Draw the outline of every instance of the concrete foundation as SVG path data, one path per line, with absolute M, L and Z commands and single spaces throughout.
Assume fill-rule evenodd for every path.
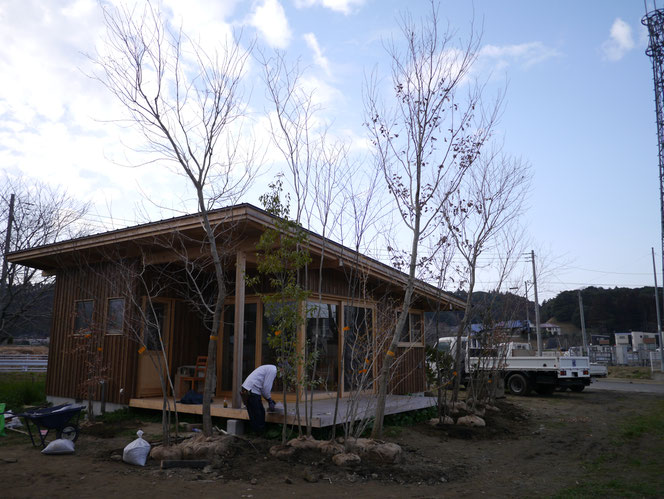
M 241 435 L 245 434 L 244 421 L 241 420 L 231 419 L 227 421 L 227 432 L 232 435 Z

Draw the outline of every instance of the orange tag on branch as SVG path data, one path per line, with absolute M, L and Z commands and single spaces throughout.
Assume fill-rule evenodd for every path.
M 211 340 L 216 341 L 218 340 L 218 336 L 214 335 L 211 335 L 210 338 Z
M 395 356 L 395 352 L 394 352 L 390 350 L 388 350 L 387 353 L 387 355 L 393 357 Z
M 141 346 L 138 350 L 139 355 L 144 353 L 146 351 L 146 347 L 145 346 Z

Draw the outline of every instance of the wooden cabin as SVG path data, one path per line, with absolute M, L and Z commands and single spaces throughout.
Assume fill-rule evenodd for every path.
M 266 284 L 247 286 L 246 276 L 256 276 L 256 244 L 264 230 L 275 226 L 275 217 L 247 203 L 209 212 L 210 220 L 217 234 L 226 272 L 227 299 L 223 311 L 223 323 L 214 335 L 210 330 L 210 313 L 192 295 L 192 282 L 201 296 L 214 292 L 213 275 L 201 218 L 197 213 L 47 245 L 9 254 L 9 260 L 56 276 L 46 389 L 47 397 L 53 401 L 95 399 L 111 407 L 128 405 L 146 407 L 146 400 L 161 394 L 156 358 L 164 359 L 177 391 L 199 357 L 206 355 L 210 336 L 217 336 L 216 399 L 227 399 L 229 408 L 240 408 L 239 387 L 243 379 L 257 366 L 275 361 L 267 340 L 271 320 L 260 297 L 270 291 Z M 316 388 L 316 398 L 333 397 L 340 385 L 344 395 L 357 388 L 356 372 L 376 374 L 379 366 L 353 342 L 360 335 L 371 338 L 368 348 L 377 353 L 395 323 L 407 276 L 395 269 L 312 232 L 307 232 L 307 242 L 312 261 L 300 278 L 310 293 L 306 323 L 298 331 L 298 343 L 302 345 L 315 334 L 320 354 L 315 374 L 320 383 Z M 426 311 L 463 309 L 463 302 L 422 281 L 417 283 L 408 326 L 398 347 L 390 388 L 392 394 L 411 394 L 425 391 L 424 315 Z M 149 333 L 156 326 L 162 333 L 158 342 Z

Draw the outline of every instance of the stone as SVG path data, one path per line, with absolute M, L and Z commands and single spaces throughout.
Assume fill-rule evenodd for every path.
M 203 468 L 203 473 L 207 474 L 211 474 L 214 470 L 212 466 L 210 465 L 208 465 Z
M 348 440 L 348 447 L 352 453 L 360 454 L 361 455 L 370 452 L 372 448 L 378 444 L 374 440 L 365 438 L 360 438 L 354 439 L 352 438 Z
M 328 455 L 332 455 L 339 454 L 344 452 L 344 446 L 336 442 L 330 441 L 320 441 L 318 447 L 321 453 Z
M 290 440 L 287 444 L 288 446 L 293 447 L 299 449 L 306 449 L 315 450 L 319 449 L 320 442 L 316 440 L 310 436 L 301 436 Z
M 256 478 L 252 478 L 250 482 L 252 485 L 256 485 L 258 484 L 258 480 Z
M 114 454 L 112 455 L 111 455 L 110 459 L 114 461 L 122 461 L 122 455 L 118 454 Z
M 274 457 L 282 459 L 292 456 L 296 452 L 296 448 L 285 445 L 276 445 L 269 448 L 269 453 Z
M 182 454 L 181 459 L 188 460 L 213 460 L 217 457 L 225 456 L 230 452 L 233 436 L 218 436 L 206 437 L 200 434 L 177 446 L 171 446 L 171 448 L 180 447 Z
M 481 418 L 477 416 L 473 415 L 469 415 L 462 417 L 458 418 L 456 424 L 461 426 L 478 427 L 485 427 L 486 425 L 485 421 Z
M 500 410 L 497 406 L 488 404 L 485 407 L 486 410 L 493 412 L 500 412 Z
M 360 456 L 354 453 L 341 453 L 333 456 L 332 460 L 336 466 L 351 466 L 359 464 L 361 460 Z
M 439 425 L 441 421 L 441 418 L 436 417 L 427 421 L 427 424 L 434 427 Z M 442 424 L 450 425 L 454 425 L 454 421 L 449 415 L 448 417 L 447 415 L 442 417 Z
M 306 469 L 303 474 L 303 479 L 307 482 L 311 483 L 315 483 L 318 482 L 318 475 L 311 470 L 310 469 Z
M 402 450 L 400 446 L 394 443 L 384 443 L 382 444 L 377 444 L 370 449 L 369 453 L 371 457 L 376 459 L 382 462 L 395 464 L 401 460 L 402 454 Z
M 227 433 L 231 435 L 243 435 L 245 432 L 244 421 L 232 419 L 227 421 Z
M 1 461 L 5 463 L 10 464 L 16 463 L 19 461 L 15 458 L 11 457 L 3 457 L 5 458 L 0 458 Z
M 287 477 L 286 477 L 284 481 L 287 484 L 293 484 L 293 482 L 291 478 Z

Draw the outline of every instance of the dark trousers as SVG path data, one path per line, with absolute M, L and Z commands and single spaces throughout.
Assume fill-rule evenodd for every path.
M 262 403 L 261 396 L 250 392 L 246 405 L 250 421 L 251 427 L 254 432 L 262 433 L 265 429 L 265 411 Z

